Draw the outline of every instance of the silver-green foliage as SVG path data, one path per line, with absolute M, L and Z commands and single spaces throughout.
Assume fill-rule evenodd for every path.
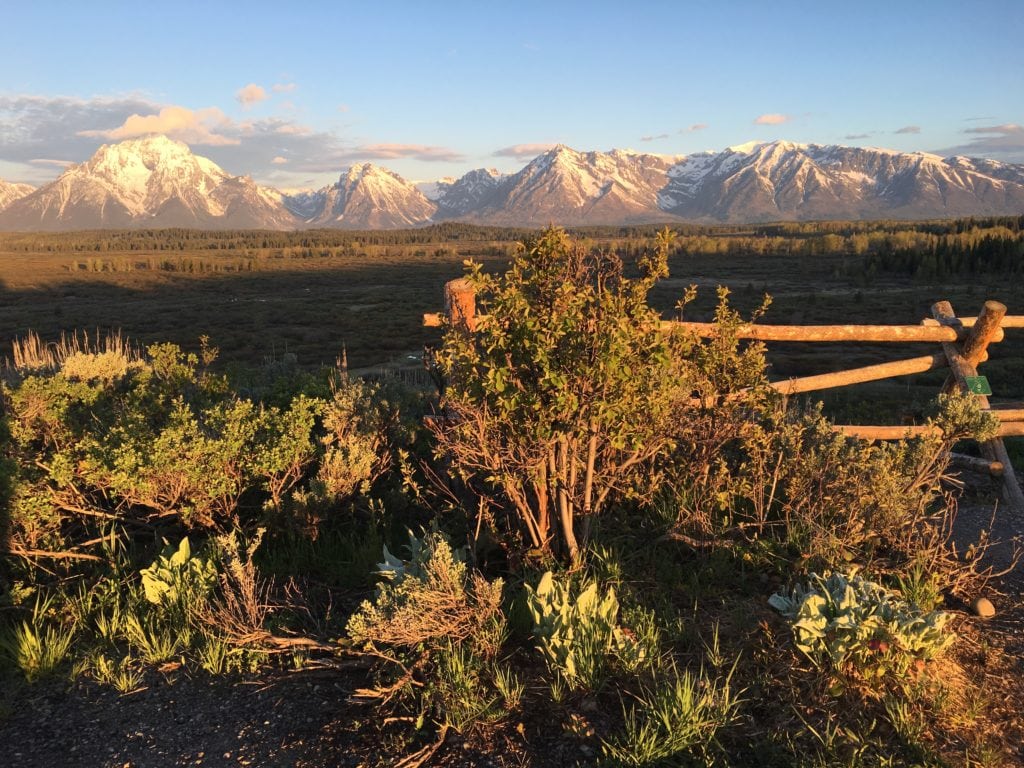
M 769 604 L 791 621 L 795 646 L 818 665 L 829 661 L 837 670 L 857 672 L 868 678 L 883 676 L 889 671 L 904 675 L 916 659 L 931 659 L 951 644 L 955 636 L 947 627 L 951 614 L 939 611 L 924 612 L 878 584 L 858 576 L 834 573 L 826 575 L 811 574 L 808 586 L 798 584 L 790 594 L 776 593 L 769 600 Z
M 635 666 L 642 658 L 645 649 L 618 626 L 619 604 L 614 589 L 609 587 L 602 596 L 595 581 L 586 584 L 575 596 L 568 580 L 559 582 L 549 570 L 542 577 L 536 588 L 526 585 L 527 605 L 534 621 L 534 634 L 540 651 L 551 669 L 566 680 L 572 688 L 594 688 L 606 671 L 609 656 L 615 654 L 628 666 Z
M 441 533 L 435 531 L 426 534 L 421 540 L 411 536 L 412 560 L 400 561 L 385 549 L 385 562 L 378 567 L 386 579 L 380 584 L 375 599 L 364 601 L 347 623 L 347 634 L 354 642 L 406 646 L 442 641 L 459 641 L 485 633 L 494 620 L 501 619 L 502 580 L 487 581 L 482 575 L 471 571 Z

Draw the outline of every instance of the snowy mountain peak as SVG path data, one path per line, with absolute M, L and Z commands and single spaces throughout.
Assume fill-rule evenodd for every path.
M 161 136 L 149 136 L 100 147 L 86 162 L 69 168 L 53 182 L 16 201 L 4 209 L 0 224 L 13 228 L 50 229 L 70 229 L 88 227 L 168 227 L 286 228 L 295 225 L 294 217 L 282 206 L 280 193 L 258 186 L 249 178 L 231 176 L 210 160 L 193 154 L 186 144 Z
M 32 185 L 21 183 L 7 182 L 0 178 L 0 212 L 16 200 L 26 196 L 36 189 Z
M 351 167 L 341 174 L 338 183 L 315 192 L 285 197 L 285 205 L 297 216 L 301 217 L 306 225 L 363 229 L 384 229 L 417 226 L 428 222 L 438 207 L 415 186 L 393 171 L 368 163 L 362 163 Z
M 412 184 L 390 169 L 362 162 L 344 170 L 334 184 L 315 191 L 282 192 L 261 187 L 246 177 L 232 176 L 208 159 L 193 154 L 185 144 L 162 137 L 147 137 L 101 147 L 91 158 L 40 189 L 0 182 L 0 230 L 17 230 L 139 227 L 262 228 L 285 229 L 314 226 L 367 229 L 409 227 L 451 219 L 499 225 L 525 226 L 647 223 L 652 222 L 746 222 L 824 219 L 928 218 L 1024 214 L 1024 166 L 961 156 L 946 158 L 927 153 L 778 141 L 750 142 L 721 150 L 676 157 L 619 149 L 581 152 L 561 143 L 534 158 L 517 173 L 505 175 L 494 169 L 478 168 L 458 178 Z

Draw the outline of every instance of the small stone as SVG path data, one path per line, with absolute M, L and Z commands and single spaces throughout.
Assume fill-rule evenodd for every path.
M 992 618 L 996 613 L 995 608 L 991 601 L 984 597 L 979 597 L 973 602 L 972 607 L 973 610 L 976 615 L 984 619 Z

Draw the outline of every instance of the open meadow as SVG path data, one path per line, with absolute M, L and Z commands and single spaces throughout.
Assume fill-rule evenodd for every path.
M 970 316 L 991 298 L 1024 315 L 1021 258 L 1022 226 L 1016 221 L 778 225 L 757 228 L 683 228 L 674 238 L 653 228 L 531 232 L 457 226 L 389 233 L 136 232 L 0 235 L 0 336 L 5 357 L 0 496 L 0 737 L 16 766 L 521 766 L 1014 766 L 1024 761 L 1024 581 L 1016 564 L 1021 523 L 1000 504 L 994 478 L 950 474 L 950 456 L 992 438 L 998 426 L 970 394 L 939 397 L 946 370 L 825 393 L 824 415 L 799 400 L 787 402 L 767 382 L 938 352 L 939 344 L 769 344 L 767 353 L 739 338 L 746 319 L 771 295 L 764 324 L 918 324 L 943 299 Z M 482 266 L 476 278 L 494 319 L 473 332 L 423 327 L 422 315 L 442 310 L 444 283 L 464 274 L 466 259 Z M 1024 400 L 1024 329 L 1009 329 L 981 366 L 1000 404 Z M 838 436 L 831 423 L 928 425 L 922 437 L 874 444 Z M 715 322 L 714 336 L 700 339 L 660 331 L 693 285 L 682 319 Z M 420 357 L 428 343 L 446 386 L 439 394 Z M 52 344 L 49 357 L 17 343 L 31 331 Z M 89 331 L 89 343 L 56 344 L 77 329 Z M 1022 437 L 1006 442 L 1019 461 Z

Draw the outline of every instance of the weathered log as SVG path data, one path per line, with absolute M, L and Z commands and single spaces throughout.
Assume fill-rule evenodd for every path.
M 984 455 L 988 460 L 1001 463 L 1005 469 L 1002 486 L 1004 499 L 1011 509 L 1019 513 L 1024 513 L 1024 494 L 1018 482 L 1003 441 L 998 437 L 982 443 L 981 447 Z M 960 348 L 954 343 L 944 342 L 943 348 L 951 370 L 961 391 L 969 392 L 967 378 L 977 376 L 975 365 L 965 358 Z M 933 317 L 942 325 L 954 325 L 959 323 L 949 301 L 939 301 L 932 306 Z M 1008 422 L 1000 425 L 1000 436 L 1024 435 L 1024 423 Z M 990 404 L 986 395 L 976 395 L 978 404 L 983 409 L 990 409 Z
M 995 477 L 1001 477 L 1004 472 L 1004 466 L 1000 463 L 983 458 L 966 455 L 961 453 L 953 452 L 951 456 L 952 461 L 956 464 L 978 472 L 987 473 Z
M 878 441 L 899 440 L 914 437 L 919 437 L 933 435 L 941 435 L 941 429 L 934 426 L 921 425 L 899 426 L 864 425 L 838 425 L 833 425 L 834 430 L 848 436 L 867 440 Z
M 475 331 L 477 322 L 475 292 L 471 282 L 466 278 L 460 278 L 446 283 L 444 288 L 445 306 L 445 312 L 455 327 L 462 328 L 470 332 Z
M 994 415 L 1002 422 L 1019 422 L 1024 421 L 1024 409 L 1002 408 L 995 406 L 988 411 Z
M 833 430 L 849 436 L 869 440 L 898 440 L 910 437 L 918 437 L 942 434 L 938 427 L 925 425 L 890 426 L 890 425 L 838 425 L 833 425 Z M 1000 425 L 997 431 L 997 437 L 1017 436 L 1024 435 L 1024 423 L 1013 422 Z M 1004 463 L 997 460 L 989 460 L 1006 467 Z
M 1003 328 L 1024 328 L 1024 315 L 1006 315 L 1001 319 L 1000 326 Z M 962 327 L 967 328 L 972 328 L 979 318 L 975 316 L 956 317 Z M 932 327 L 939 326 L 943 324 L 933 318 L 926 318 L 921 321 L 921 325 Z
M 944 353 L 935 354 L 878 364 L 859 368 L 774 382 L 769 385 L 785 395 L 791 395 L 806 392 L 845 386 L 899 376 L 920 373 L 945 367 L 947 363 Z
M 868 342 L 891 343 L 922 342 L 953 342 L 967 337 L 969 332 L 966 328 L 936 327 L 917 325 L 769 325 L 747 324 L 737 330 L 737 337 L 768 341 L 816 342 Z M 715 337 L 719 328 L 713 323 L 666 321 L 661 322 L 661 330 L 667 333 L 675 331 L 690 332 L 702 337 Z M 1000 341 L 1003 337 L 1000 329 L 989 341 Z
M 990 300 L 985 302 L 981 313 L 962 344 L 961 353 L 970 364 L 976 366 L 981 360 L 982 355 L 986 350 L 989 343 L 995 340 L 995 334 L 1001 330 L 1000 324 L 1007 311 L 1006 306 L 999 302 Z

